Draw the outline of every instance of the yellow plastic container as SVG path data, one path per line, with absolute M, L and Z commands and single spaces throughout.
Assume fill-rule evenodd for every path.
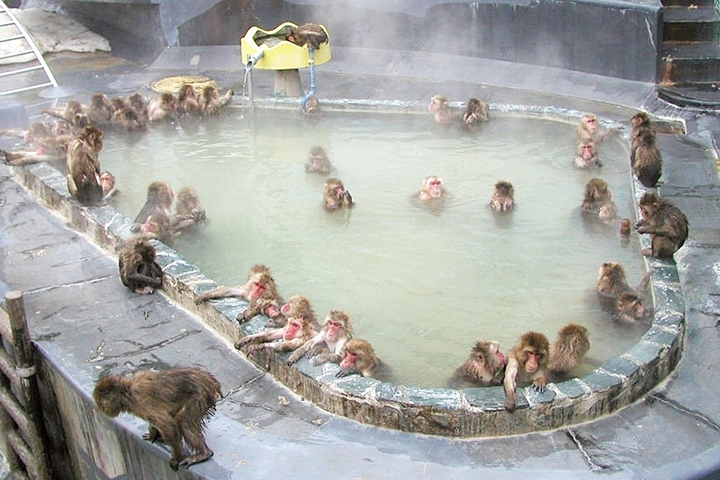
M 241 60 L 243 65 L 247 65 L 248 61 L 260 51 L 264 49 L 264 55 L 255 63 L 254 68 L 269 70 L 287 70 L 305 68 L 310 67 L 310 55 L 308 45 L 300 46 L 285 40 L 280 40 L 284 36 L 281 30 L 288 28 L 296 28 L 297 24 L 286 22 L 270 31 L 266 31 L 254 26 L 250 28 L 240 40 L 241 48 Z M 314 62 L 316 66 L 325 63 L 331 59 L 329 39 L 327 44 L 322 44 L 314 53 Z M 327 34 L 327 30 L 324 26 L 320 26 Z M 266 40 L 258 44 L 257 39 Z

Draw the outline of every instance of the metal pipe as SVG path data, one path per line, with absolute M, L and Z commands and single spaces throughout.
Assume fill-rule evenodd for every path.
M 307 94 L 302 98 L 301 103 L 301 107 L 304 112 L 306 109 L 309 98 L 315 95 L 316 86 L 315 83 L 315 73 L 314 54 L 315 50 L 312 46 L 308 45 L 309 53 L 310 75 L 310 88 Z
M 261 47 L 254 55 L 248 55 L 247 60 L 247 62 L 245 66 L 246 71 L 248 71 L 252 69 L 260 59 L 264 56 L 265 52 L 265 49 Z

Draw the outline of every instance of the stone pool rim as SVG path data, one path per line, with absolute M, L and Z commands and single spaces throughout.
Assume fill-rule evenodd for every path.
M 483 387 L 458 390 L 404 386 L 358 377 L 339 379 L 335 377 L 336 365 L 331 364 L 315 367 L 303 359 L 293 367 L 286 366 L 283 357 L 263 352 L 246 358 L 295 392 L 322 409 L 360 422 L 408 432 L 457 437 L 485 437 L 513 435 L 554 429 L 585 422 L 616 411 L 631 404 L 656 387 L 673 371 L 680 361 L 685 327 L 684 301 L 674 260 L 645 258 L 652 280 L 651 292 L 655 309 L 652 324 L 636 345 L 621 355 L 612 358 L 585 376 L 550 385 L 544 394 L 537 394 L 530 388 L 518 389 L 518 409 L 511 413 L 504 411 L 504 393 L 501 387 Z M 73 228 L 90 236 L 94 242 L 114 255 L 118 243 L 132 236 L 130 229 L 131 220 L 116 212 L 111 206 L 84 207 L 69 196 L 64 175 L 46 163 L 23 167 L 10 167 L 11 172 L 16 179 L 69 221 Z M 158 260 L 165 274 L 163 289 L 165 295 L 198 317 L 205 324 L 231 343 L 240 335 L 262 328 L 262 319 L 256 318 L 241 325 L 234 319 L 247 303 L 237 299 L 224 299 L 195 306 L 193 298 L 199 287 L 211 288 L 217 284 L 172 249 L 158 242 Z M 400 113 L 425 113 L 425 106 L 410 102 L 347 100 L 323 101 L 323 109 L 327 111 Z M 584 112 L 531 105 L 491 104 L 491 114 L 531 114 L 562 121 L 577 121 Z M 293 99 L 252 99 L 256 108 L 297 109 L 298 101 Z M 633 196 L 637 199 L 647 190 L 632 179 Z M 642 236 L 641 247 L 649 247 L 649 237 Z M 236 97 L 232 108 L 247 106 Z

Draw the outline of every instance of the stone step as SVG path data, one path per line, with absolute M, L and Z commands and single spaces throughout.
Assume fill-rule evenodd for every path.
M 702 7 L 692 8 L 677 6 L 673 6 L 665 9 L 663 15 L 664 24 L 663 27 L 663 41 L 717 41 L 720 33 L 720 15 L 716 12 L 714 7 Z
M 682 83 L 720 83 L 720 45 L 716 42 L 663 42 L 662 55 L 664 70 L 661 83 L 665 84 Z
M 683 7 L 714 7 L 714 0 L 663 0 L 662 2 L 663 6 L 668 7 L 680 6 Z
M 683 107 L 695 107 L 716 109 L 720 108 L 720 85 L 712 84 L 697 84 L 690 83 L 686 84 L 660 85 L 657 90 L 659 98 L 676 105 Z

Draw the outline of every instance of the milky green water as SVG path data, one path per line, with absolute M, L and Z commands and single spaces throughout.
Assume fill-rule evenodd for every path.
M 579 210 L 585 183 L 596 175 L 610 183 L 621 216 L 633 219 L 628 153 L 620 139 L 605 141 L 600 152 L 604 165 L 600 170 L 580 171 L 572 167 L 575 125 L 548 120 L 495 115 L 482 131 L 474 134 L 435 127 L 429 117 L 376 116 L 327 114 L 317 122 L 308 121 L 293 113 L 249 112 L 227 110 L 224 117 L 160 126 L 136 138 L 108 131 L 100 158 L 103 168 L 115 173 L 121 193 L 112 202 L 119 211 L 132 219 L 143 204 L 147 185 L 154 180 L 168 181 L 177 192 L 183 185 L 197 188 L 210 223 L 173 244 L 180 253 L 220 284 L 243 284 L 251 265 L 262 262 L 271 267 L 283 297 L 299 294 L 309 297 L 321 319 L 332 309 L 344 309 L 354 321 L 356 336 L 369 340 L 382 360 L 391 366 L 397 383 L 441 388 L 478 339 L 495 339 L 506 352 L 521 334 L 531 329 L 545 334 L 552 341 L 561 327 L 573 321 L 589 328 L 592 346 L 588 356 L 598 362 L 625 352 L 645 329 L 616 324 L 598 305 L 594 290 L 599 265 L 610 260 L 625 264 L 631 285 L 639 282 L 644 272 L 636 235 L 625 245 L 620 241 L 618 224 L 606 228 L 583 220 Z M 322 144 L 357 205 L 350 213 L 325 211 L 321 206 L 324 176 L 303 172 L 308 150 Z M 444 178 L 451 198 L 438 216 L 411 203 L 410 197 L 430 173 Z M 514 183 L 517 209 L 500 219 L 488 209 L 493 183 L 501 179 Z M 584 364 L 576 373 L 583 374 L 592 368 Z

